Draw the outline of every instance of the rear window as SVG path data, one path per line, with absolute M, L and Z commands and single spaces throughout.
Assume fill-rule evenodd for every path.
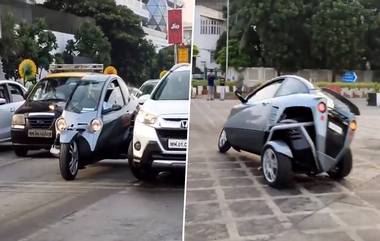
M 190 75 L 190 71 L 176 71 L 171 73 L 164 79 L 159 83 L 159 85 L 154 92 L 152 96 L 152 100 L 189 100 L 189 95 Z

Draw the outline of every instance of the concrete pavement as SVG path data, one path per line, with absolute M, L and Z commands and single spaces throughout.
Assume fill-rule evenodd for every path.
M 142 240 L 182 240 L 183 202 L 183 179 L 169 176 L 161 176 L 157 184 L 148 184 L 137 181 L 130 172 L 126 160 L 105 160 L 80 171 L 77 181 L 65 182 L 60 176 L 58 166 L 58 160 L 49 156 L 46 152 L 34 152 L 26 158 L 17 158 L 10 147 L 0 147 L 0 241 L 7 241 L 23 240 L 28 241 L 69 241 L 76 240 L 107 241 Z
M 187 185 L 185 241 L 210 240 L 237 241 L 254 240 L 302 241 L 309 240 L 340 241 L 378 241 L 380 234 L 380 153 L 380 108 L 366 106 L 363 99 L 354 101 L 360 106 L 362 114 L 358 119 L 358 128 L 352 147 L 354 159 L 354 170 L 346 180 L 339 182 L 334 181 L 323 175 L 313 178 L 302 175 L 297 175 L 294 187 L 283 190 L 277 190 L 264 185 L 263 179 L 258 168 L 260 164 L 259 157 L 243 152 L 239 153 L 231 149 L 227 154 L 220 154 L 217 150 L 217 138 L 231 108 L 237 101 L 217 101 L 211 102 L 197 99 L 192 101 L 190 131 L 190 144 Z

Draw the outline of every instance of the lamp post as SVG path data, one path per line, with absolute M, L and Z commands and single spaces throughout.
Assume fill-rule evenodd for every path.
M 229 61 L 229 23 L 230 7 L 230 0 L 227 0 L 227 21 L 226 26 L 227 24 L 226 36 L 227 40 L 226 38 L 226 81 L 228 78 L 228 74 L 227 76 L 228 71 Z

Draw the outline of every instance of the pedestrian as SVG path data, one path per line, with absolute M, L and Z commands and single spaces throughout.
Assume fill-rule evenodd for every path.
M 213 73 L 213 70 L 211 70 L 210 73 L 207 78 L 208 82 L 208 99 L 206 100 L 214 100 L 214 95 L 215 81 L 215 77 Z
M 223 75 L 220 79 L 220 99 L 222 102 L 225 98 L 225 78 Z

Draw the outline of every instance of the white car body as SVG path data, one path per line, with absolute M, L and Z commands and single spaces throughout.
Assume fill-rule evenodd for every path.
M 25 102 L 24 97 L 25 93 L 27 92 L 26 88 L 19 83 L 15 81 L 5 80 L 0 80 L 0 98 L 5 99 L 6 103 L 0 105 L 0 143 L 5 142 L 9 142 L 11 138 L 11 127 L 12 117 L 15 111 Z M 20 93 L 22 91 L 22 97 L 21 99 Z M 5 93 L 5 96 L 2 95 Z

